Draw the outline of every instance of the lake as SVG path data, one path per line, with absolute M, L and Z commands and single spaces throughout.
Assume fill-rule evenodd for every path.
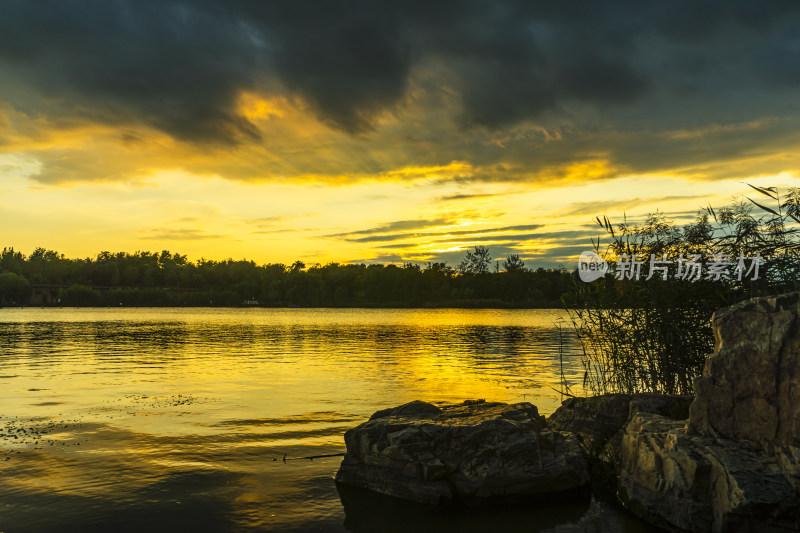
M 458 402 L 469 399 L 510 402 L 531 401 L 546 415 L 559 406 L 562 370 L 578 394 L 582 374 L 577 345 L 561 310 L 231 309 L 167 308 L 81 309 L 0 309 L 0 531 L 7 533 L 51 531 L 356 531 L 650 531 L 648 527 L 603 498 L 546 508 L 458 512 L 430 509 L 355 491 L 338 491 L 332 479 L 342 458 L 307 458 L 344 452 L 343 432 L 365 420 L 376 410 L 415 400 Z

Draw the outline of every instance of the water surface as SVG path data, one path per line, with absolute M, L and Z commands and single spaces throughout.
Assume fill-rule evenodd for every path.
M 409 506 L 356 491 L 339 493 L 332 479 L 341 458 L 304 458 L 344 452 L 343 433 L 378 409 L 418 399 L 450 403 L 477 398 L 504 402 L 532 401 L 547 415 L 559 405 L 562 370 L 578 393 L 581 371 L 576 344 L 558 310 L 202 309 L 0 309 L 0 531 L 257 531 L 494 531 L 499 524 L 505 531 L 641 530 L 642 524 L 607 503 L 595 500 L 539 509 L 451 513 Z

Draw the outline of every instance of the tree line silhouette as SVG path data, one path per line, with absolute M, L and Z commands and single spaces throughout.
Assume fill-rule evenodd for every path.
M 530 269 L 515 255 L 493 263 L 488 248 L 478 247 L 468 252 L 459 266 L 453 267 L 441 262 L 430 262 L 424 265 L 409 263 L 401 265 L 332 263 L 307 267 L 301 260 L 289 265 L 277 263 L 258 265 L 253 261 L 228 259 L 221 261 L 201 259 L 197 262 L 189 261 L 185 255 L 168 252 L 101 252 L 95 258 L 73 259 L 55 251 L 38 248 L 27 256 L 7 246 L 0 255 L 0 305 L 129 306 L 238 306 L 242 305 L 324 307 L 559 307 L 563 295 L 572 283 L 572 274 L 563 269 Z

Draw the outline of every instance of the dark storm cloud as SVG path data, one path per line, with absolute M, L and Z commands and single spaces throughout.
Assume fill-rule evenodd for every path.
M 0 21 L 0 60 L 4 65 L 0 83 L 5 82 L 9 88 L 2 96 L 13 98 L 14 92 L 31 88 L 45 100 L 59 100 L 58 108 L 50 112 L 106 123 L 141 121 L 176 137 L 191 141 L 214 140 L 233 141 L 242 137 L 257 138 L 258 133 L 254 126 L 233 112 L 235 91 L 252 85 L 252 73 L 258 68 L 259 58 L 244 20 L 220 7 L 205 3 L 183 5 L 176 2 L 60 2 L 12 2 L 3 3 Z M 38 107 L 40 101 L 26 109 L 23 98 L 22 111 L 34 114 L 49 111 Z
M 277 75 L 287 88 L 312 103 L 320 117 L 352 134 L 370 130 L 372 115 L 392 106 L 403 97 L 411 65 L 411 46 L 400 34 L 403 28 L 396 23 L 390 10 L 384 10 L 376 3 L 324 2 L 316 3 L 312 6 L 298 2 L 247 4 L 244 10 L 262 29 L 271 49 L 269 56 Z
M 455 2 L 243 2 L 159 0 L 78 1 L 4 1 L 0 21 L 0 84 L 4 98 L 23 113 L 49 115 L 50 120 L 77 118 L 104 123 L 144 123 L 186 141 L 234 143 L 260 139 L 257 127 L 235 112 L 235 96 L 243 89 L 281 92 L 308 102 L 321 120 L 353 135 L 370 131 L 377 116 L 402 104 L 414 66 L 438 60 L 440 81 L 459 95 L 461 125 L 498 129 L 563 111 L 573 103 L 592 106 L 601 113 L 630 108 L 647 96 L 659 95 L 661 107 L 622 113 L 621 119 L 652 126 L 656 110 L 668 123 L 680 95 L 716 117 L 729 117 L 739 102 L 729 95 L 741 90 L 758 100 L 776 84 L 790 91 L 800 86 L 796 2 L 661 2 Z M 675 113 L 678 122 L 697 112 L 690 109 Z

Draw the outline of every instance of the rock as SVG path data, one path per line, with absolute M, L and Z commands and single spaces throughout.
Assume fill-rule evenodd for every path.
M 691 396 L 651 394 L 604 394 L 599 396 L 568 398 L 547 420 L 550 429 L 574 433 L 590 456 L 599 459 L 616 467 L 619 461 L 619 451 L 626 424 L 632 415 L 639 412 L 657 413 L 675 419 L 687 419 L 688 410 L 692 400 Z
M 336 477 L 338 483 L 369 489 L 384 494 L 423 503 L 475 505 L 567 491 L 586 486 L 590 482 L 586 462 L 576 438 L 570 434 L 549 430 L 535 406 L 528 403 L 508 404 L 487 402 L 438 407 L 422 402 L 413 402 L 402 406 L 377 412 L 370 420 L 344 433 L 347 451 Z
M 716 312 L 712 319 L 716 342 L 714 355 L 707 362 L 702 377 L 695 381 L 696 399 L 691 408 L 689 432 L 700 435 L 721 436 L 800 446 L 800 317 L 797 310 L 800 305 L 800 292 L 776 297 L 750 300 Z
M 606 394 L 587 398 L 582 397 L 570 398 L 562 402 L 562 406 L 557 409 L 548 419 L 548 424 L 552 429 L 574 433 L 585 446 L 588 452 L 593 455 L 598 454 L 604 446 L 625 424 L 628 418 L 631 398 L 631 394 Z
M 409 417 L 430 415 L 434 415 L 442 413 L 442 410 L 438 407 L 429 403 L 417 400 L 399 406 L 378 411 L 371 416 L 369 420 L 373 420 L 390 416 L 404 416 Z
M 717 344 L 700 377 L 695 381 L 696 397 L 690 408 L 688 422 L 672 421 L 654 414 L 639 413 L 632 417 L 626 428 L 622 441 L 618 496 L 633 511 L 654 522 L 691 531 L 800 531 L 800 458 L 798 418 L 800 411 L 800 326 L 798 312 L 800 296 L 796 294 L 751 300 L 716 312 L 711 320 Z
M 619 496 L 622 502 L 637 514 L 660 526 L 696 531 L 786 532 L 800 530 L 800 454 L 797 448 L 779 445 L 766 451 L 756 443 L 687 434 L 683 422 L 648 413 L 639 413 L 632 418 L 622 442 L 622 461 L 619 473 Z

